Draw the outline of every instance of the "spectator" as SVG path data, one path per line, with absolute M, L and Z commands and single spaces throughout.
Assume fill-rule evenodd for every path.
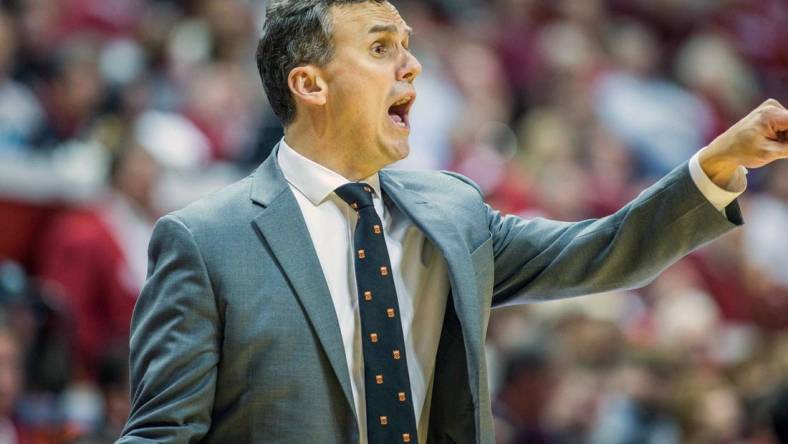
M 712 119 L 710 109 L 701 99 L 676 84 L 656 75 L 660 52 L 653 35 L 644 25 L 631 22 L 617 23 L 609 39 L 609 47 L 617 67 L 599 79 L 596 94 L 597 112 L 608 127 L 637 153 L 641 168 L 647 175 L 660 176 L 690 157 L 695 149 L 704 145 L 712 130 Z M 631 119 L 634 109 L 643 110 L 637 119 Z
M 16 25 L 13 20 L 0 8 L 0 152 L 6 150 L 20 151 L 27 150 L 36 135 L 40 132 L 44 122 L 43 112 L 37 99 L 27 86 L 12 79 L 17 47 Z
M 0 8 L 0 228 L 5 238 L 33 238 L 0 251 L 0 262 L 11 258 L 20 265 L 0 267 L 0 285 L 26 275 L 30 296 L 11 298 L 0 289 L 0 312 L 6 313 L 7 328 L 0 328 L 0 370 L 24 351 L 25 373 L 0 372 L 0 444 L 12 429 L 22 444 L 94 443 L 112 442 L 126 409 L 124 355 L 132 306 L 145 275 L 147 238 L 159 210 L 174 209 L 256 167 L 283 134 L 260 90 L 252 50 L 267 1 L 24 0 L 4 2 Z M 475 179 L 494 207 L 508 213 L 570 220 L 606 216 L 639 193 L 658 174 L 678 164 L 767 96 L 786 99 L 788 1 L 778 0 L 743 1 L 617 0 L 402 0 L 403 17 L 417 30 L 410 46 L 425 65 L 416 86 L 419 96 L 412 114 L 412 153 L 402 168 L 454 169 Z M 787 165 L 784 161 L 762 175 L 753 172 L 742 206 L 748 222 L 742 230 L 716 242 L 676 266 L 647 288 L 558 303 L 498 310 L 487 337 L 500 442 L 592 443 L 673 441 L 691 444 L 717 442 L 786 443 L 784 406 L 788 314 Z M 114 160 L 108 189 L 99 189 L 107 152 Z M 36 220 L 15 217 L 22 208 L 35 210 Z M 114 149 L 126 139 L 129 126 L 137 143 Z M 24 237 L 12 219 L 29 222 Z M 71 328 L 62 327 L 67 312 Z
M 67 212 L 53 221 L 41 244 L 39 274 L 43 278 L 57 284 L 62 302 L 71 314 L 74 326 L 73 333 L 74 370 L 77 378 L 96 379 L 100 356 L 112 347 L 126 345 L 131 316 L 136 297 L 145 278 L 147 258 L 146 246 L 156 215 L 154 204 L 154 192 L 160 167 L 143 148 L 130 141 L 115 154 L 110 173 L 110 187 L 105 199 L 93 207 Z
M 88 38 L 75 38 L 60 47 L 52 63 L 51 72 L 42 90 L 42 96 L 47 115 L 47 126 L 38 136 L 36 143 L 44 147 L 54 147 L 75 138 L 85 138 L 87 130 L 99 111 L 103 94 L 103 82 L 99 72 L 98 61 L 98 53 L 95 42 Z
M 496 431 L 500 438 L 506 437 L 505 441 L 515 444 L 532 444 L 555 443 L 557 439 L 545 426 L 543 422 L 545 409 L 549 401 L 555 380 L 549 355 L 545 351 L 535 347 L 529 347 L 512 354 L 505 368 L 502 387 L 497 397 L 495 412 L 498 419 Z
M 21 429 L 15 420 L 14 413 L 16 402 L 22 393 L 24 382 L 22 370 L 23 366 L 23 351 L 21 345 L 12 329 L 7 325 L 4 312 L 0 312 L 0 444 L 16 444 L 33 443 L 29 431 Z
M 619 371 L 618 378 L 619 385 L 603 400 L 598 421 L 591 434 L 589 442 L 595 444 L 671 444 L 680 442 L 679 426 L 666 411 L 667 394 L 663 389 L 669 377 L 664 365 L 650 357 L 637 357 L 632 359 Z

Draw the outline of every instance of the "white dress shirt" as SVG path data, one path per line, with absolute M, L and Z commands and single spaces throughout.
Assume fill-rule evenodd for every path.
M 359 427 L 360 444 L 367 444 L 364 372 L 358 297 L 354 268 L 353 233 L 357 220 L 356 211 L 334 193 L 335 189 L 351 181 L 302 156 L 282 141 L 278 154 L 279 165 L 295 196 L 303 215 L 332 297 L 342 337 Z M 442 255 L 415 225 L 394 205 L 384 205 L 379 178 L 376 174 L 362 181 L 373 187 L 373 203 L 377 214 L 381 218 L 399 305 L 413 402 L 418 429 L 419 443 L 426 441 L 435 358 L 441 333 L 448 295 L 450 290 L 446 263 Z
M 334 193 L 335 189 L 351 181 L 298 153 L 282 140 L 278 153 L 278 162 L 302 212 L 332 298 L 342 337 L 359 427 L 360 444 L 367 444 L 364 376 L 357 289 L 354 268 L 353 233 L 357 220 L 356 212 Z M 446 262 L 442 255 L 406 215 L 394 205 L 384 205 L 378 173 L 362 181 L 372 186 L 374 207 L 382 222 L 399 304 L 413 401 L 418 428 L 418 442 L 426 442 L 435 361 L 450 287 Z M 696 155 L 690 162 L 691 175 L 699 189 L 720 212 L 743 191 L 731 192 L 719 188 L 703 173 Z
M 699 158 L 701 150 L 692 157 L 689 163 L 689 168 L 692 179 L 701 192 L 717 210 L 724 213 L 724 209 L 746 190 L 747 184 L 746 178 L 747 170 L 744 166 L 739 166 L 739 176 L 732 179 L 732 183 L 729 184 L 729 189 L 723 189 L 716 185 L 706 174 L 701 168 Z

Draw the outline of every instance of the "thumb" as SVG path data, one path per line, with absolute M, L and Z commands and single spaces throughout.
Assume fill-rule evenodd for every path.
M 765 151 L 769 154 L 766 155 L 772 159 L 770 160 L 784 159 L 788 159 L 788 142 L 782 142 L 784 143 L 769 141 L 771 142 L 766 142 L 763 146 Z

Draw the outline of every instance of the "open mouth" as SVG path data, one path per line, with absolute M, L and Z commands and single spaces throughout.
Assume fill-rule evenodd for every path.
M 401 97 L 389 108 L 388 113 L 390 120 L 398 127 L 404 129 L 410 129 L 409 118 L 409 112 L 416 98 L 415 93 L 408 93 Z

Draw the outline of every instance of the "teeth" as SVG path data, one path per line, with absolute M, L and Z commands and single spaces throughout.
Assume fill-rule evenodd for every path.
M 391 119 L 394 124 L 404 128 L 405 127 L 407 127 L 407 123 L 403 120 L 401 116 L 395 114 L 390 116 Z
M 395 103 L 394 106 L 398 106 L 403 105 L 409 102 L 410 100 L 411 99 L 406 97 Z

